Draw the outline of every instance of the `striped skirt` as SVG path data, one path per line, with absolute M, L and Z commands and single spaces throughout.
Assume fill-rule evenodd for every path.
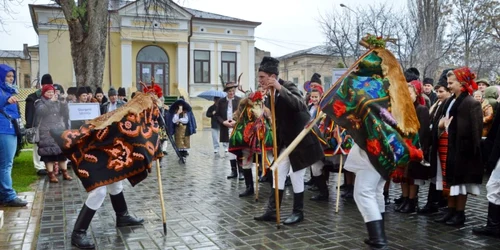
M 441 170 L 443 178 L 443 193 L 445 194 L 449 194 L 450 188 L 446 181 L 446 165 L 448 149 L 448 134 L 447 132 L 443 132 L 439 138 L 438 147 L 438 154 L 441 165 Z

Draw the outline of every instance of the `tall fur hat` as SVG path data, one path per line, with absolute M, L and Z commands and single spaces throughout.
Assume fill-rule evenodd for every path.
M 276 58 L 265 56 L 262 60 L 259 67 L 259 71 L 265 72 L 269 74 L 272 74 L 279 75 L 279 60 L 276 59 Z
M 82 86 L 78 88 L 76 96 L 79 97 L 83 94 L 88 94 L 87 88 L 83 86 Z
M 98 93 L 104 94 L 104 93 L 101 87 L 97 87 L 95 93 L 96 96 Z
M 118 90 L 118 96 L 126 96 L 126 92 L 125 88 L 121 87 L 119 87 Z
M 44 74 L 42 77 L 41 81 L 41 85 L 49 84 L 53 84 L 53 82 L 52 78 L 50 74 Z
M 322 84 L 321 77 L 322 76 L 318 73 L 314 73 L 312 77 L 311 78 L 310 82 L 315 82 L 321 84 Z
M 415 68 L 414 67 L 407 69 L 404 73 L 404 75 L 406 79 L 407 82 L 410 82 L 414 80 L 419 80 L 420 74 L 420 72 Z

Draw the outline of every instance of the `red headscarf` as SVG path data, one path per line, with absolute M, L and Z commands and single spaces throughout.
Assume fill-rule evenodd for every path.
M 414 80 L 409 83 L 414 87 L 417 97 L 417 99 L 416 99 L 420 105 L 425 105 L 425 100 L 422 95 L 422 83 L 418 80 Z
M 44 86 L 43 84 L 42 91 L 42 96 L 43 96 L 47 99 L 49 99 L 45 97 L 45 93 L 48 91 L 53 90 L 55 93 L 55 89 L 53 85 L 51 84 L 45 84 Z
M 478 85 L 477 84 L 474 80 L 477 76 L 473 73 L 471 71 L 468 67 L 464 67 L 453 70 L 453 72 L 457 79 L 462 85 L 463 83 L 462 92 L 463 92 L 467 91 L 471 96 L 473 92 L 478 89 Z

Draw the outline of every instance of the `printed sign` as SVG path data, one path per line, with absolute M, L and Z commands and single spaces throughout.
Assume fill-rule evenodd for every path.
M 69 115 L 70 121 L 90 120 L 95 118 L 101 115 L 100 112 L 100 104 L 98 103 L 69 103 L 68 105 L 69 111 Z
M 150 69 L 148 68 L 143 68 L 142 71 L 143 74 L 149 74 L 150 73 Z

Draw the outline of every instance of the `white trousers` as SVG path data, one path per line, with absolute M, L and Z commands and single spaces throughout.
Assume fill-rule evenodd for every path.
M 382 219 L 381 213 L 385 213 L 385 206 L 383 193 L 383 189 L 386 181 L 382 177 L 371 164 L 365 151 L 355 144 L 348 155 L 345 165 L 346 170 L 356 173 L 353 195 L 358 209 L 362 215 L 365 223 Z
M 34 167 L 37 171 L 40 170 L 46 170 L 44 162 L 41 161 L 38 152 L 38 147 L 36 143 L 34 144 L 33 145 L 33 155 L 32 153 L 33 159 Z
M 212 128 L 211 130 L 212 140 L 214 151 L 214 152 L 218 152 L 219 150 L 219 137 L 220 129 L 216 129 Z
M 116 195 L 123 191 L 123 186 L 122 181 L 119 181 L 108 185 L 99 187 L 89 192 L 87 199 L 85 203 L 90 209 L 95 210 L 96 210 L 101 207 L 104 200 L 107 194 L 108 189 L 111 195 Z
M 488 201 L 496 205 L 500 205 L 500 161 L 498 161 L 496 166 L 494 170 L 493 170 L 489 179 L 486 185 L 487 193 L 487 197 Z
M 304 177 L 306 170 L 307 169 L 298 170 L 300 171 L 293 172 L 290 161 L 289 157 L 287 157 L 282 161 L 281 161 L 277 167 L 278 173 L 278 188 L 279 190 L 283 190 L 285 186 L 285 182 L 288 174 L 289 174 L 291 180 L 294 193 L 302 193 L 304 190 Z M 273 180 L 273 188 L 277 188 L 275 186 L 275 182 Z M 283 153 L 285 149 L 281 149 L 281 153 Z
M 312 175 L 316 177 L 322 175 L 322 171 L 324 166 L 323 160 L 322 162 L 321 160 L 316 162 L 312 165 L 311 164 Z

